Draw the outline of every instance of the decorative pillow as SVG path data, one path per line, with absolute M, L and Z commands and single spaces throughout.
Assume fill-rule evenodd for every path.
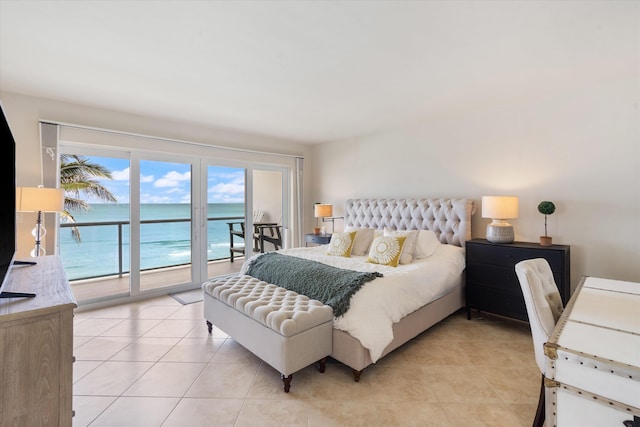
M 374 229 L 368 228 L 357 228 L 350 226 L 346 226 L 344 230 L 348 232 L 352 231 L 356 231 L 356 234 L 352 250 L 352 255 L 357 256 L 362 256 L 367 255 L 371 244 L 374 238 Z
M 355 230 L 351 232 L 335 232 L 332 234 L 330 242 L 328 246 L 327 254 L 335 256 L 350 257 L 354 240 L 356 234 Z
M 441 243 L 438 239 L 433 231 L 429 230 L 421 230 L 418 235 L 418 237 L 415 252 L 415 258 L 418 259 L 426 258 L 432 255 L 437 250 Z
M 403 247 L 399 262 L 402 264 L 409 264 L 413 261 L 416 244 L 418 238 L 419 230 L 403 231 L 393 230 L 386 228 L 384 230 L 384 236 L 396 237 L 397 236 L 402 236 L 407 237 Z
M 406 237 L 404 236 L 379 236 L 374 239 L 369 252 L 367 262 L 397 267 Z

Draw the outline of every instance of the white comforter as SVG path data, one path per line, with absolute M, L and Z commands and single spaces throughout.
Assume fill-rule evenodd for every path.
M 334 327 L 348 333 L 359 340 L 363 346 L 369 350 L 372 361 L 376 363 L 385 348 L 393 339 L 392 325 L 422 306 L 448 293 L 457 286 L 461 286 L 461 274 L 465 266 L 464 249 L 451 245 L 440 245 L 436 252 L 428 258 L 416 260 L 409 264 L 392 267 L 368 263 L 365 257 L 353 257 L 349 258 L 326 255 L 326 246 L 286 249 L 278 251 L 283 254 L 317 261 L 340 268 L 364 272 L 378 271 L 385 276 L 367 283 L 352 297 L 349 310 L 342 317 L 334 319 Z M 241 274 L 245 274 L 251 259 L 243 265 Z

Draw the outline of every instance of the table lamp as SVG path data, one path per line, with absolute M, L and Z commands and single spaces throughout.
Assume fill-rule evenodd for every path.
M 317 219 L 316 226 L 314 229 L 314 234 L 320 234 L 320 229 L 318 225 L 318 218 L 323 218 L 323 223 L 325 217 L 331 217 L 333 213 L 333 206 L 330 204 L 326 204 L 316 203 L 314 206 L 314 216 Z
M 518 217 L 518 197 L 508 196 L 482 196 L 482 218 L 491 218 L 492 222 L 487 227 L 486 238 L 489 242 L 496 243 L 512 243 L 514 240 L 514 230 L 512 225 L 506 221 L 509 219 L 514 219 Z
M 35 257 L 47 254 L 41 243 L 42 238 L 47 233 L 42 222 L 42 212 L 59 212 L 64 210 L 64 190 L 57 188 L 45 188 L 41 186 L 39 187 L 16 187 L 16 211 L 23 212 L 37 212 L 37 216 L 36 225 L 31 234 L 35 237 L 35 247 L 31 252 L 31 256 Z

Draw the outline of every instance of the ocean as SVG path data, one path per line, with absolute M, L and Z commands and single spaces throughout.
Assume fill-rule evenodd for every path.
M 129 271 L 129 224 L 118 225 L 114 222 L 129 222 L 129 204 L 92 204 L 90 211 L 76 212 L 72 213 L 79 226 L 81 241 L 77 243 L 72 237 L 71 228 L 62 227 L 59 237 L 60 254 L 68 279 L 73 280 L 116 274 L 120 271 Z M 141 224 L 141 270 L 191 263 L 191 234 L 189 221 Z M 208 260 L 220 259 L 229 257 L 229 235 L 228 220 L 209 220 L 208 225 L 208 237 L 207 244 Z M 189 220 L 191 204 L 142 204 L 140 214 L 142 220 Z M 216 203 L 208 205 L 208 218 L 244 217 L 244 203 Z M 82 223 L 94 223 L 105 222 L 109 224 L 97 226 L 81 226 Z M 119 261 L 119 247 L 122 247 L 122 267 Z

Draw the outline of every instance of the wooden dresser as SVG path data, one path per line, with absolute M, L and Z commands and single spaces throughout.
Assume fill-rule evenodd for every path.
M 30 292 L 37 294 L 35 298 L 0 299 L 0 426 L 72 426 L 73 309 L 77 306 L 58 256 L 45 256 L 31 259 L 38 262 L 34 266 L 15 266 L 3 291 Z

